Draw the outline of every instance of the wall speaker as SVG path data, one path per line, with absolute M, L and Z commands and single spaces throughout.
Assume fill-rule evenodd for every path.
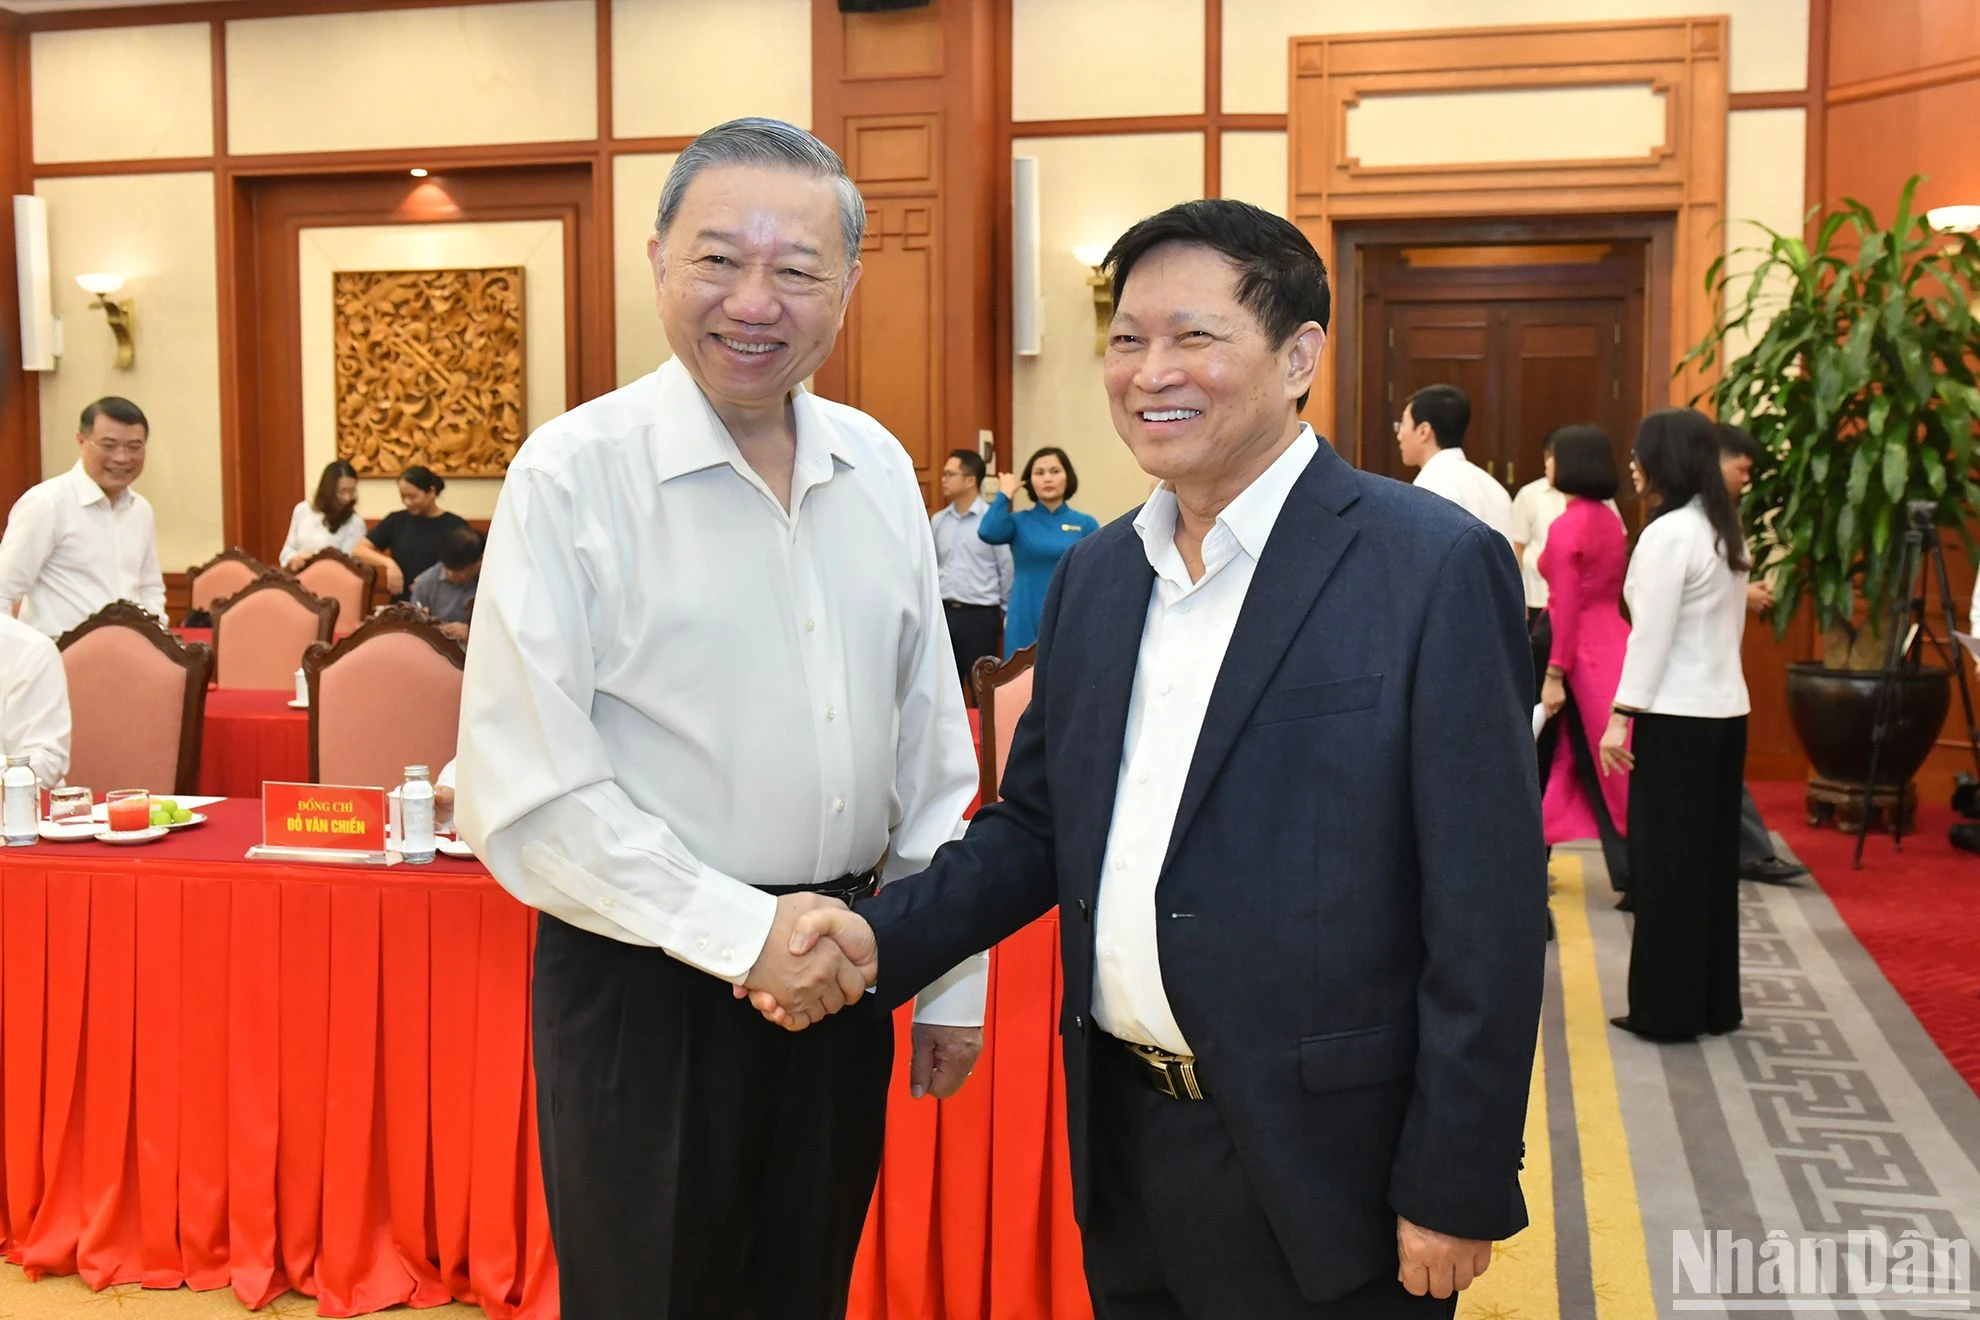
M 47 213 L 45 201 L 34 195 L 17 195 L 13 197 L 23 370 L 53 371 L 58 348 L 57 329 L 52 310 L 51 282 L 47 235 Z
M 899 11 L 927 7 L 932 0 L 839 0 L 839 8 L 842 13 L 863 13 Z
M 1013 247 L 1013 339 L 1016 356 L 1036 357 L 1041 353 L 1043 326 L 1043 304 L 1040 262 L 1040 213 L 1037 158 L 1015 156 L 1012 163 Z

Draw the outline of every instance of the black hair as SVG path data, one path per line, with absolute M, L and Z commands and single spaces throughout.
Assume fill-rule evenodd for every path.
M 1065 471 L 1066 480 L 1062 503 L 1070 503 L 1077 490 L 1078 479 L 1071 460 L 1063 449 L 1049 445 L 1034 452 L 1026 462 L 1023 469 L 1022 481 L 1025 489 L 1035 503 L 1038 497 L 1032 483 L 1031 470 L 1038 460 L 1047 456 L 1056 456 Z
M 987 466 L 980 453 L 975 450 L 966 448 L 957 448 L 946 457 L 957 460 L 964 476 L 972 480 L 980 487 L 987 475 Z
M 348 506 L 339 506 L 336 499 L 338 485 L 344 479 L 357 480 L 358 473 L 351 464 L 342 460 L 334 460 L 323 469 L 311 505 L 323 519 L 327 528 L 332 532 L 339 531 L 356 513 L 355 501 Z
M 1414 423 L 1429 423 L 1439 449 L 1459 448 L 1463 445 L 1471 415 L 1471 404 L 1468 396 L 1461 388 L 1446 384 L 1432 384 L 1419 389 L 1408 399 L 1407 408 Z
M 1618 489 L 1618 477 L 1611 440 L 1600 428 L 1590 425 L 1571 425 L 1558 428 L 1546 436 L 1545 447 L 1553 454 L 1555 469 L 1552 485 L 1564 494 L 1599 500 L 1613 499 Z
M 1650 516 L 1652 520 L 1698 500 L 1711 524 L 1729 567 L 1744 574 L 1750 566 L 1737 514 L 1720 470 L 1720 452 L 1712 421 L 1694 408 L 1673 407 L 1656 410 L 1644 418 L 1637 433 L 1633 456 L 1659 503 Z
M 470 526 L 452 531 L 443 543 L 440 554 L 440 563 L 446 568 L 459 571 L 479 563 L 484 554 L 484 541 L 481 535 Z
M 1713 429 L 1720 455 L 1724 458 L 1746 458 L 1758 466 L 1762 459 L 1762 451 L 1750 434 L 1740 427 L 1725 422 L 1716 422 Z
M 446 481 L 423 465 L 413 465 L 403 470 L 398 479 L 414 486 L 418 489 L 436 497 L 443 492 L 446 486 Z
M 81 414 L 80 431 L 85 434 L 90 433 L 98 416 L 106 416 L 118 423 L 143 427 L 148 435 L 150 423 L 143 412 L 134 402 L 118 396 L 105 396 L 94 401 L 85 407 Z
M 1119 304 L 1129 273 L 1154 248 L 1173 243 L 1208 248 L 1225 258 L 1236 270 L 1235 298 L 1255 316 L 1275 352 L 1307 322 L 1317 323 L 1324 332 L 1330 324 L 1331 295 L 1325 264 L 1302 232 L 1287 220 L 1250 204 L 1228 199 L 1203 199 L 1182 203 L 1136 223 L 1114 243 L 1102 265 L 1112 272 L 1114 303 Z M 1296 404 L 1303 410 L 1309 396 L 1302 394 Z

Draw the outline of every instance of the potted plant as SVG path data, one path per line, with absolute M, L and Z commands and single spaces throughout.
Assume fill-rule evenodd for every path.
M 1899 573 L 1908 520 L 1955 531 L 1971 555 L 1975 546 L 1967 524 L 1980 502 L 1973 461 L 1980 406 L 1974 363 L 1980 352 L 1980 245 L 1971 234 L 1942 234 L 1912 208 L 1916 176 L 1903 189 L 1891 227 L 1880 228 L 1870 208 L 1852 198 L 1823 220 L 1812 242 L 1758 226 L 1769 242 L 1727 254 L 1707 274 L 1718 320 L 1686 360 L 1719 377 L 1701 396 L 1718 416 L 1748 429 L 1766 456 L 1744 502 L 1758 566 L 1773 576 L 1775 632 L 1783 637 L 1798 609 L 1810 604 L 1822 641 L 1822 660 L 1789 666 L 1790 719 L 1815 770 L 1809 801 L 1845 802 L 1867 779 L 1877 693 L 1893 606 L 1903 609 L 1913 588 Z M 1925 667 L 1905 679 L 1878 775 L 1883 802 L 1896 801 L 1929 752 L 1948 711 L 1950 669 Z

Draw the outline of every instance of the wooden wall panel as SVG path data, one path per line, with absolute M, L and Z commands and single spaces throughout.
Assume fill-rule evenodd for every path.
M 1887 224 L 1905 180 L 1912 174 L 1926 175 L 1918 196 L 1920 206 L 1980 202 L 1980 153 L 1973 140 L 1973 126 L 1980 121 L 1980 66 L 1971 76 L 1956 82 L 1850 102 L 1831 102 L 1827 114 L 1828 133 L 1825 175 L 1828 203 L 1850 196 L 1865 202 Z
M 1830 0 L 1830 16 L 1827 79 L 1832 93 L 1851 84 L 1897 76 L 1909 76 L 1931 68 L 1980 58 L 1980 6 L 1969 0 Z
M 862 256 L 864 272 L 836 352 L 816 376 L 820 392 L 868 411 L 897 435 L 913 458 L 928 501 L 935 502 L 941 454 L 975 444 L 978 431 L 996 426 L 996 351 L 1000 311 L 997 232 L 1000 195 L 999 122 L 997 19 L 1009 20 L 997 5 L 938 0 L 926 8 L 887 14 L 840 14 L 835 0 L 815 0 L 813 15 L 813 131 L 842 154 L 867 203 L 869 230 Z

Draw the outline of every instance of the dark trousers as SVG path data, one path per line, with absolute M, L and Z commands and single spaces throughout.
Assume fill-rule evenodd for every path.
M 1629 1018 L 1636 1029 L 1678 1037 L 1733 1030 L 1741 1021 L 1738 932 L 1740 809 L 1747 720 L 1640 715 L 1634 721 L 1629 833 L 1635 915 L 1628 980 Z
M 727 984 L 657 950 L 625 944 L 539 917 L 532 1010 L 543 1178 L 560 1278 L 562 1315 L 570 1320 L 833 1320 L 845 1314 L 851 1272 L 880 1162 L 894 1039 L 891 1017 L 864 1001 L 799 1034 L 764 1022 Z
M 1777 859 L 1771 834 L 1759 812 L 1749 790 L 1742 782 L 1741 791 L 1741 805 L 1739 862 L 1742 867 Z
M 1457 1299 L 1414 1298 L 1395 1279 L 1394 1269 L 1346 1297 L 1319 1304 L 1303 1298 L 1218 1113 L 1215 1101 L 1176 1100 L 1156 1091 L 1140 1078 L 1122 1047 L 1104 1039 L 1095 1052 L 1090 1195 L 1083 1233 L 1085 1270 L 1097 1320 L 1400 1320 L 1453 1316 Z
M 963 690 L 967 698 L 972 691 L 970 674 L 976 660 L 984 656 L 1001 656 L 1002 648 L 1003 609 L 995 605 L 972 605 L 944 602 L 944 612 Z

